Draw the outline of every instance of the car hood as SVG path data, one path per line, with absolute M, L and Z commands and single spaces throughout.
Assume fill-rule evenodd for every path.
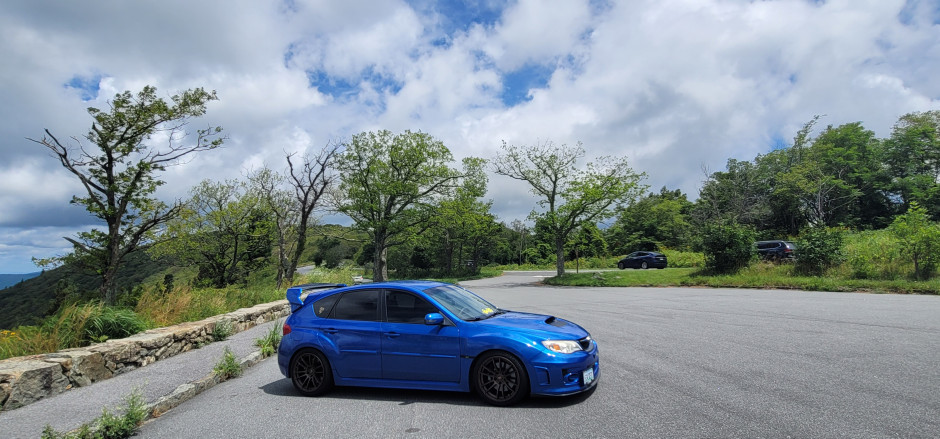
M 525 332 L 546 339 L 566 339 L 577 340 L 588 336 L 588 332 L 578 325 L 569 321 L 546 315 L 509 311 L 486 319 L 474 322 L 482 327 L 489 327 L 495 330 L 499 329 Z

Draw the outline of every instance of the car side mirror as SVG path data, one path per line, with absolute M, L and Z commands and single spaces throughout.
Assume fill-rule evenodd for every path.
M 425 324 L 435 326 L 442 325 L 444 322 L 444 316 L 439 313 L 428 313 L 425 317 Z

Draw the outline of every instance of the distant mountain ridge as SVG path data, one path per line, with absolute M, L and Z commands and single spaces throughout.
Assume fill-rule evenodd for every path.
M 16 284 L 22 281 L 30 279 L 38 276 L 43 272 L 32 272 L 34 273 L 18 274 L 0 274 L 0 290 Z

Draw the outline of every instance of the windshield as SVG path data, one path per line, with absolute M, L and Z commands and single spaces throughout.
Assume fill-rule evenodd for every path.
M 429 296 L 462 320 L 468 321 L 479 320 L 489 317 L 499 312 L 497 307 L 469 291 L 460 287 L 452 285 L 445 285 L 423 290 Z

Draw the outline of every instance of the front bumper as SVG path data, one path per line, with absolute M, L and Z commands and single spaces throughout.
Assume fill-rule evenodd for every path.
M 558 396 L 574 394 L 589 390 L 596 385 L 600 377 L 598 350 L 595 343 L 591 351 L 571 354 L 543 354 L 531 361 L 532 370 L 530 379 L 531 393 L 535 395 L 543 395 Z

